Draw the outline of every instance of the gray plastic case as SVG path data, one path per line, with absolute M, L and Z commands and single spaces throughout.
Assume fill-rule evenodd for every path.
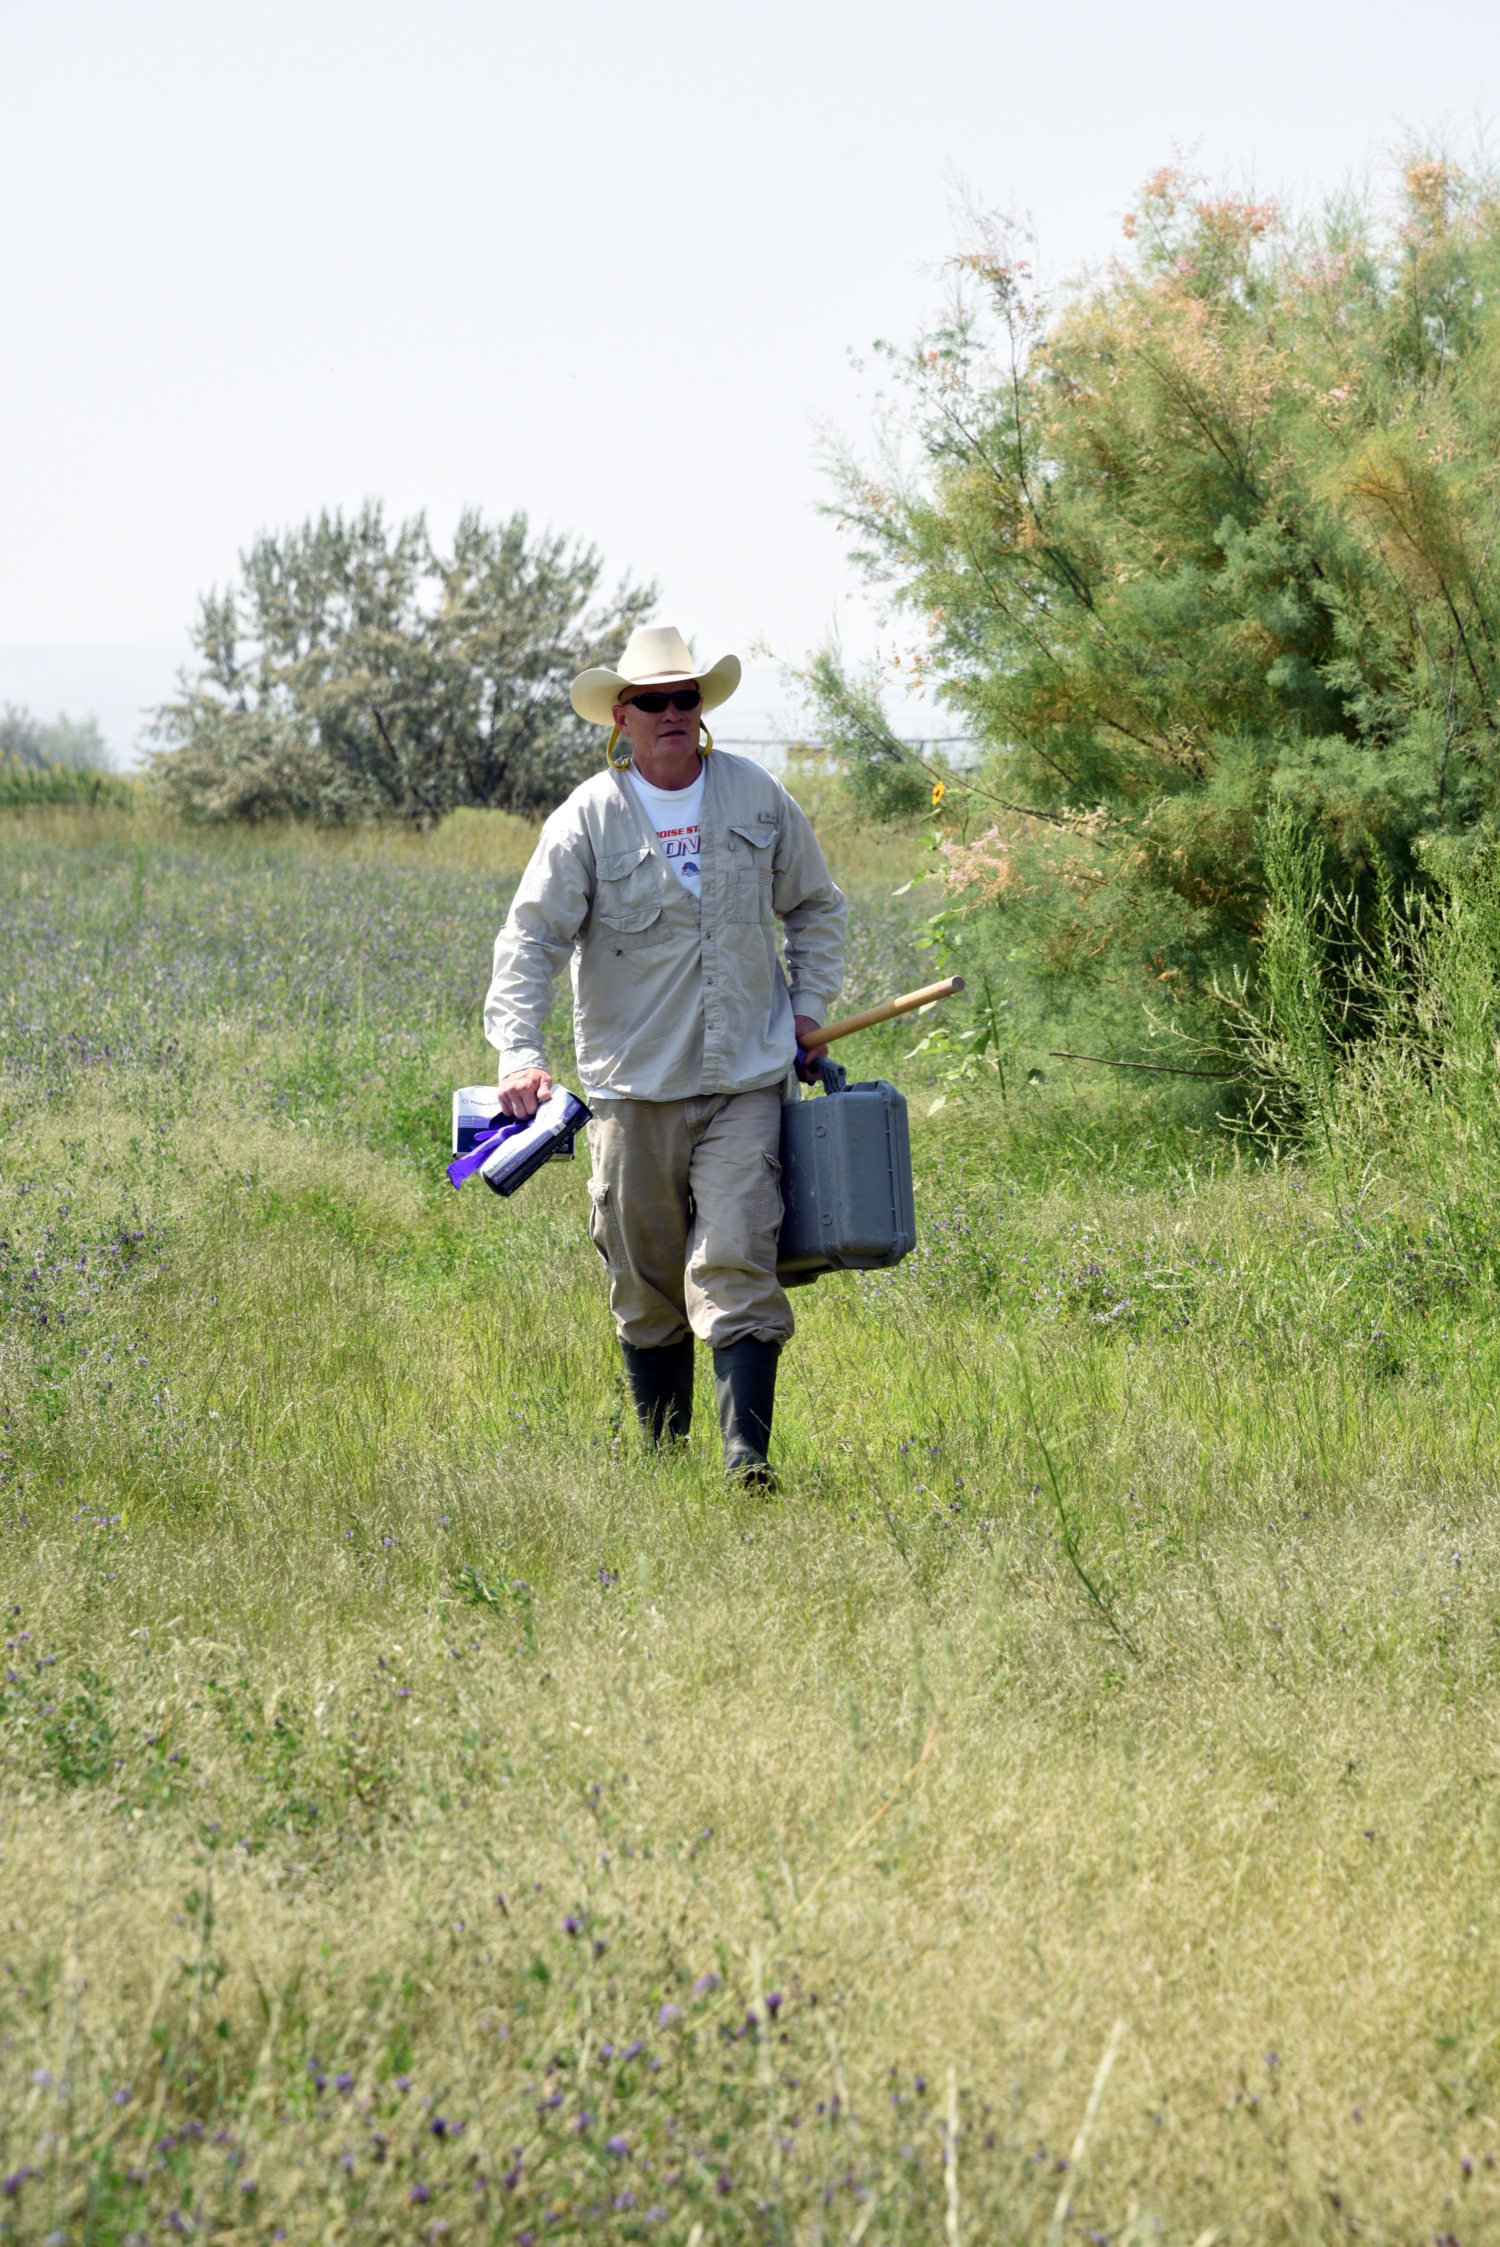
M 907 1107 L 904 1097 L 886 1081 L 872 1081 L 783 1105 L 781 1147 L 784 1217 L 779 1241 L 777 1273 L 783 1287 L 807 1284 L 831 1269 L 873 1270 L 893 1267 L 915 1247 L 916 1232 Z

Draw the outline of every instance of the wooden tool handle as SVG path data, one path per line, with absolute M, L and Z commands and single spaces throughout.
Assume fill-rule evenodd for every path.
M 833 1041 L 910 1012 L 962 991 L 966 987 L 962 976 L 954 976 L 930 986 L 894 998 L 872 1008 L 825 1026 L 803 1050 L 814 1054 Z

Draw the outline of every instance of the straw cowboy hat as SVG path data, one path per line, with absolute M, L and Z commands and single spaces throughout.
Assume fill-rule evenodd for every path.
M 584 720 L 611 727 L 613 705 L 636 689 L 667 689 L 695 681 L 701 690 L 703 710 L 711 710 L 729 698 L 741 680 L 741 663 L 735 655 L 726 655 L 708 670 L 698 668 L 684 639 L 674 627 L 638 627 L 631 636 L 615 670 L 595 666 L 576 677 L 571 688 L 572 707 Z

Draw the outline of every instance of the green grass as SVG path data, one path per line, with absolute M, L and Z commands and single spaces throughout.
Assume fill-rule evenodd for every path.
M 922 1248 L 900 1271 L 801 1290 L 778 1410 L 776 1498 L 724 1491 L 706 1378 L 687 1456 L 645 1457 L 629 1423 L 585 1212 L 586 1162 L 550 1168 L 508 1204 L 443 1182 L 448 1090 L 488 1068 L 477 1020 L 488 948 L 527 840 L 514 823 L 469 818 L 429 838 L 202 837 L 138 816 L 35 812 L 0 828 L 0 1540 L 7 1614 L 0 1881 L 0 2226 L 16 2238 L 872 2240 L 1483 2240 L 1496 2235 L 1500 1603 L 1492 1237 L 1477 1179 L 1389 1159 L 1349 1179 L 1250 1156 L 1193 1106 L 1067 1077 L 933 1106 L 937 1063 L 888 1030 L 849 1057 L 912 1095 Z M 908 845 L 846 837 L 865 999 L 920 958 L 897 888 Z
M 35 767 L 0 758 L 0 808 L 12 810 L 24 807 L 86 807 L 129 812 L 137 805 L 142 793 L 140 784 L 120 775 L 88 767 L 56 766 Z

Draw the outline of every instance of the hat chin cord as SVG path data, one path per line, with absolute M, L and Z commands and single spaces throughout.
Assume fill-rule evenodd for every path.
M 606 762 L 612 769 L 622 772 L 630 770 L 632 759 L 628 753 L 622 760 L 614 755 L 615 746 L 622 737 L 622 729 L 613 725 L 606 746 Z M 705 723 L 700 718 L 700 733 L 702 737 L 699 747 L 699 754 L 705 757 L 712 753 L 714 747 L 713 738 Z

